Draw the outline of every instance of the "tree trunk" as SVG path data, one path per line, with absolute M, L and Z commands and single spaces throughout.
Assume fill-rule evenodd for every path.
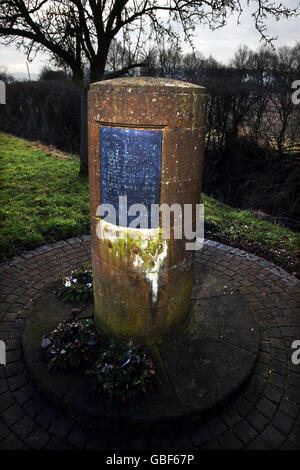
M 102 81 L 104 79 L 104 75 L 105 65 L 106 60 L 98 58 L 95 62 L 91 64 L 90 78 L 90 82 L 93 83 L 98 81 Z
M 84 83 L 81 83 L 80 98 L 81 96 L 81 105 L 80 144 L 80 175 L 88 175 L 88 105 L 87 101 L 88 91 L 88 86 L 84 85 Z M 91 83 L 103 80 L 104 74 L 105 60 L 96 60 L 95 64 L 91 64 Z
M 79 173 L 82 175 L 88 175 L 88 128 L 87 105 L 87 96 L 88 88 L 87 86 L 83 86 L 80 91 L 81 105 L 81 112 L 80 135 L 80 169 Z

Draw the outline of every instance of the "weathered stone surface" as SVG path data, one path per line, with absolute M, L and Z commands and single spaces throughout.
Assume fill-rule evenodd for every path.
M 69 312 L 49 289 L 35 303 L 31 317 L 27 321 L 23 337 L 23 345 L 27 364 L 33 378 L 49 399 L 66 408 L 68 412 L 96 425 L 118 426 L 121 421 L 133 426 L 164 424 L 184 421 L 190 418 L 198 417 L 224 400 L 240 387 L 251 373 L 259 350 L 258 326 L 254 318 L 254 313 L 243 297 L 239 295 L 223 295 L 201 299 L 196 303 L 192 312 L 190 323 L 173 339 L 166 337 L 160 344 L 150 346 L 150 350 L 155 361 L 157 372 L 162 384 L 161 388 L 156 392 L 145 396 L 135 402 L 125 406 L 120 403 L 96 395 L 80 371 L 71 371 L 67 373 L 49 372 L 39 356 L 39 350 L 41 338 L 49 328 L 53 328 L 60 321 L 68 317 Z M 205 280 L 202 287 L 206 289 Z M 208 280 L 209 288 L 212 283 Z
M 126 196 L 129 204 L 145 204 L 149 212 L 152 204 L 180 204 L 183 211 L 184 204 L 191 204 L 193 212 L 192 220 L 195 220 L 196 205 L 200 200 L 204 153 L 204 106 L 206 98 L 206 89 L 193 84 L 170 79 L 131 77 L 92 83 L 89 90 L 89 162 L 92 252 L 94 280 L 95 320 L 98 328 L 110 335 L 128 337 L 133 336 L 146 340 L 160 337 L 176 329 L 188 317 L 191 287 L 192 261 L 194 252 L 186 252 L 184 235 L 181 241 L 174 237 L 174 226 L 179 224 L 172 221 L 170 238 L 163 232 L 161 220 L 152 230 L 148 224 L 142 229 L 134 229 L 119 221 L 119 196 Z M 118 220 L 108 224 L 101 219 L 97 209 L 101 203 L 114 205 Z M 113 229 L 117 236 L 109 235 Z
M 195 338 L 199 331 L 201 335 L 211 337 L 239 348 L 256 355 L 259 343 L 259 326 L 254 320 L 254 312 L 243 296 L 237 294 L 235 295 L 226 295 L 201 299 L 196 302 L 194 309 L 194 314 L 189 327 L 190 336 Z

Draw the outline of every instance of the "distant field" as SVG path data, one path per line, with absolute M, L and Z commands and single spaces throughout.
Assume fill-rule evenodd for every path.
M 0 216 L 1 223 L 0 240 L 0 258 L 4 260 L 26 250 L 73 236 L 89 233 L 89 195 L 88 178 L 78 176 L 79 166 L 79 159 L 73 156 L 68 156 L 36 144 L 0 132 L 1 190 L 0 195 L 1 199 Z M 269 259 L 291 272 L 295 271 L 295 261 L 300 235 L 284 227 L 274 225 L 269 222 L 258 220 L 250 212 L 234 209 L 211 198 L 203 196 L 205 206 L 206 238 L 219 240 L 224 243 L 239 247 Z

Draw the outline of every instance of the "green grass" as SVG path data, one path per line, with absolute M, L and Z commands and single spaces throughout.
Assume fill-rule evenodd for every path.
M 40 150 L 37 146 L 27 141 L 0 133 L 0 172 L 1 196 L 0 219 L 2 228 L 0 234 L 0 256 L 4 259 L 26 249 L 30 249 L 65 238 L 89 232 L 89 197 L 88 178 L 78 177 L 79 165 L 79 158 L 69 157 L 53 157 L 53 153 Z
M 203 200 L 205 207 L 205 225 L 206 223 L 205 237 L 219 241 L 232 246 L 238 247 L 266 258 L 293 273 L 296 271 L 296 260 L 299 253 L 300 235 L 285 227 L 273 224 L 267 221 L 261 220 L 253 216 L 251 212 L 244 210 L 238 210 L 207 196 L 203 196 Z
M 0 218 L 2 227 L 0 234 L 0 258 L 6 259 L 22 251 L 80 234 L 89 234 L 89 194 L 88 179 L 78 175 L 79 167 L 78 158 L 61 154 L 27 141 L 0 132 L 1 182 L 1 197 Z M 206 237 L 241 248 L 265 257 L 282 266 L 291 272 L 295 271 L 294 263 L 299 243 L 299 235 L 288 229 L 256 218 L 248 211 L 240 211 L 204 195 L 203 200 L 205 205 Z

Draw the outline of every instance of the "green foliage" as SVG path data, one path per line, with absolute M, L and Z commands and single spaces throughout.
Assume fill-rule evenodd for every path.
M 76 321 L 70 320 L 59 323 L 58 326 L 43 337 L 40 350 L 42 359 L 47 362 L 49 370 L 53 369 L 66 370 L 72 368 L 76 368 L 84 364 L 96 359 L 100 351 L 100 338 L 95 328 L 94 323 L 90 320 L 84 320 Z
M 64 275 L 60 278 L 57 292 L 64 302 L 68 302 L 87 303 L 93 301 L 93 278 L 91 270 L 82 270 L 75 272 L 73 271 L 67 276 Z
M 61 370 L 65 371 L 79 367 L 88 368 L 85 373 L 88 381 L 95 391 L 105 394 L 110 398 L 116 397 L 124 402 L 135 399 L 143 393 L 156 390 L 161 384 L 155 373 L 153 362 L 142 345 L 135 345 L 132 341 L 126 342 L 108 341 L 97 332 L 93 320 L 85 320 L 76 321 L 72 320 L 60 322 L 57 327 L 42 337 L 40 350 L 41 358 L 48 363 L 48 370 Z
M 152 360 L 141 345 L 134 345 L 133 341 L 127 342 L 118 342 L 112 341 L 103 348 L 100 355 L 93 368 L 86 372 L 96 390 L 107 395 L 111 398 L 116 397 L 121 398 L 123 402 L 134 399 L 138 396 L 148 391 L 152 391 L 159 387 L 160 383 L 155 373 Z

